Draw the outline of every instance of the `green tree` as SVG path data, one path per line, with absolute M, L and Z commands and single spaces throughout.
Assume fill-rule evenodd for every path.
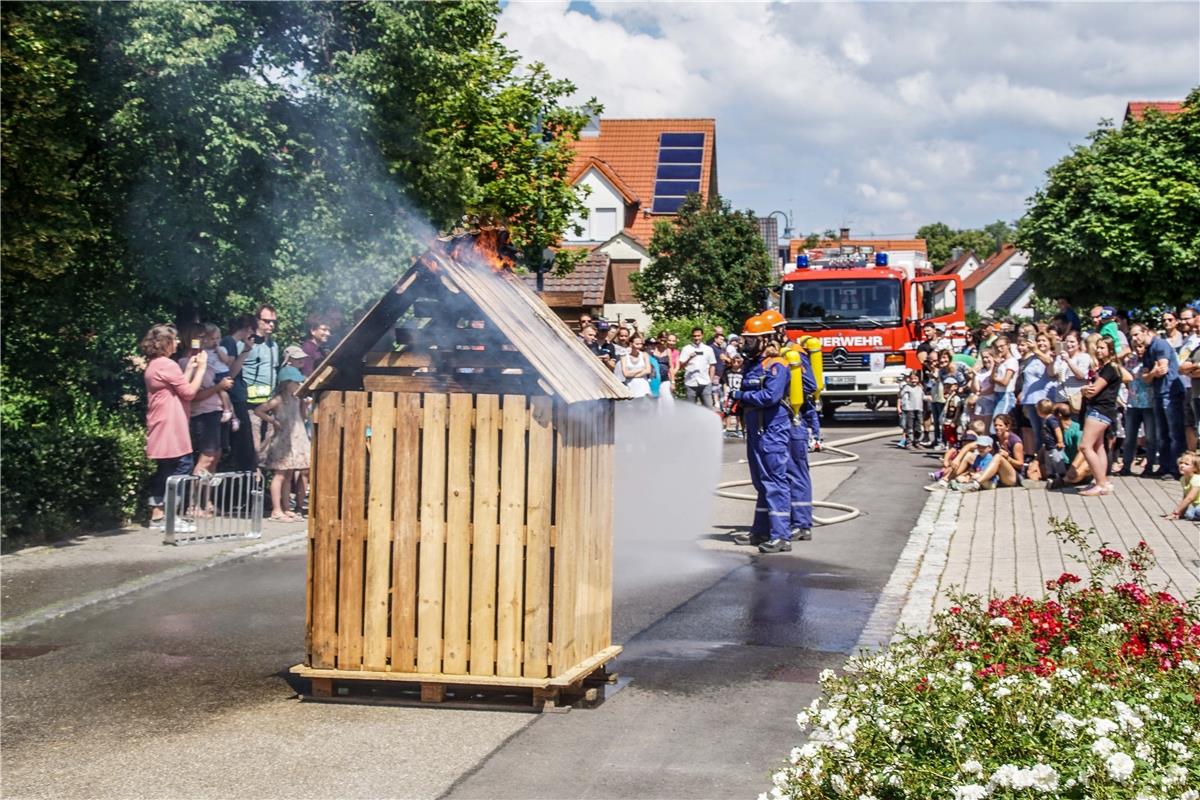
M 1098 302 L 1127 307 L 1173 304 L 1196 297 L 1200 262 L 1200 89 L 1191 91 L 1181 114 L 1167 116 L 1152 111 L 1141 121 L 1128 121 L 1119 129 L 1106 122 L 1089 136 L 1089 144 L 1074 147 L 1071 153 L 1048 170 L 1046 184 L 1029 199 L 1026 213 L 1018 225 L 1017 244 L 1031 255 L 1027 273 L 1043 296 L 1071 296 L 1076 304 Z
M 950 260 L 955 249 L 974 252 L 977 258 L 984 260 L 996 252 L 1004 243 L 1011 241 L 1013 233 L 1011 227 L 999 220 L 981 229 L 953 229 L 941 222 L 925 225 L 918 229 L 916 236 L 926 240 L 929 260 L 936 266 L 941 266 Z
M 705 317 L 727 320 L 741 320 L 757 311 L 764 301 L 772 276 L 771 263 L 752 211 L 732 211 L 729 203 L 715 195 L 706 204 L 694 193 L 683 204 L 674 223 L 661 222 L 656 225 L 649 249 L 655 260 L 641 272 L 632 276 L 634 291 L 646 310 L 655 318 Z

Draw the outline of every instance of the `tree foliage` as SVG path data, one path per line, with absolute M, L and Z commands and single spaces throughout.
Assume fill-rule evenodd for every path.
M 726 320 L 741 320 L 762 308 L 772 276 L 771 262 L 752 211 L 732 211 L 729 203 L 717 196 L 711 197 L 706 204 L 694 193 L 680 207 L 675 223 L 661 222 L 656 225 L 649 249 L 656 260 L 641 272 L 631 277 L 635 293 L 649 314 L 656 318 L 705 317 Z
M 505 47 L 495 27 L 500 5 L 493 0 L 454 3 L 162 2 L 136 0 L 128 3 L 4 3 L 2 13 L 2 254 L 0 357 L 5 391 L 0 413 L 6 431 L 84 417 L 104 427 L 102 411 L 140 411 L 141 376 L 131 360 L 141 335 L 153 322 L 199 318 L 219 324 L 265 300 L 278 306 L 284 339 L 299 337 L 306 312 L 317 307 L 345 317 L 376 298 L 436 233 L 485 223 L 506 225 L 515 245 L 537 261 L 585 205 L 566 179 L 574 141 L 596 104 L 567 105 L 574 87 Z
M 941 222 L 925 225 L 918 229 L 916 237 L 926 239 L 929 261 L 936 266 L 942 266 L 952 258 L 954 250 L 971 251 L 982 261 L 998 251 L 1002 245 L 1012 241 L 1015 231 L 1009 224 L 1000 219 L 980 229 L 953 229 Z
M 1163 115 L 1151 110 L 1142 121 L 1127 120 L 1119 129 L 1107 123 L 1089 135 L 1089 143 L 1078 147 L 1047 171 L 1047 183 L 1032 196 L 1020 224 L 1016 243 L 1030 254 L 1027 274 L 1043 296 L 1070 296 L 1078 303 L 1100 302 L 1126 307 L 1176 303 L 1196 298 L 1200 268 L 1200 88 L 1191 91 L 1181 114 Z

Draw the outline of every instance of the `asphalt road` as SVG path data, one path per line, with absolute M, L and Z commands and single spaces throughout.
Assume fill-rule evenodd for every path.
M 816 674 L 851 651 L 926 496 L 919 489 L 928 461 L 876 441 L 854 447 L 865 458 L 830 498 L 862 507 L 864 518 L 823 530 L 789 555 L 759 557 L 725 544 L 726 535 L 748 518 L 747 503 L 721 500 L 712 511 L 707 558 L 675 573 L 666 562 L 657 581 L 618 584 L 613 636 L 627 647 L 615 668 L 628 680 L 598 708 L 551 715 L 297 703 L 286 670 L 303 656 L 304 557 L 300 547 L 213 569 L 28 629 L 4 642 L 2 697 L 3 791 L 7 797 L 705 797 L 754 796 L 766 786 L 767 776 L 798 738 L 794 714 L 816 694 Z M 827 437 L 851 436 L 872 425 L 871 418 L 850 414 Z M 724 444 L 722 475 L 739 472 L 740 442 Z

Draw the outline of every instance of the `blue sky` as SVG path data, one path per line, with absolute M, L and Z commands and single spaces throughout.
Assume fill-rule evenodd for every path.
M 1048 167 L 1085 139 L 1104 117 L 1119 122 L 1127 100 L 1181 99 L 1200 82 L 1200 3 L 925 4 L 885 3 L 567 2 L 506 2 L 499 24 L 510 46 L 578 85 L 580 98 L 597 97 L 609 117 L 716 117 L 720 191 L 738 208 L 791 211 L 799 233 L 848 226 L 856 233 L 903 234 L 939 219 L 954 227 L 978 227 L 997 219 L 1016 220 Z

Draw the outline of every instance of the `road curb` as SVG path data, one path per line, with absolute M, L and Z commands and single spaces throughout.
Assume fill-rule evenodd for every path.
M 909 538 L 859 638 L 854 652 L 879 650 L 894 639 L 901 627 L 909 629 L 923 629 L 928 624 L 941 574 L 944 568 L 950 540 L 956 527 L 958 511 L 961 505 L 961 495 L 955 492 L 936 491 L 931 493 L 910 533 Z
M 76 612 L 85 608 L 125 596 L 171 580 L 231 562 L 260 555 L 304 540 L 308 536 L 307 531 L 299 531 L 265 542 L 260 542 L 220 553 L 207 560 L 188 563 L 81 596 L 65 600 L 0 623 L 0 636 L 8 636 L 32 626 Z

